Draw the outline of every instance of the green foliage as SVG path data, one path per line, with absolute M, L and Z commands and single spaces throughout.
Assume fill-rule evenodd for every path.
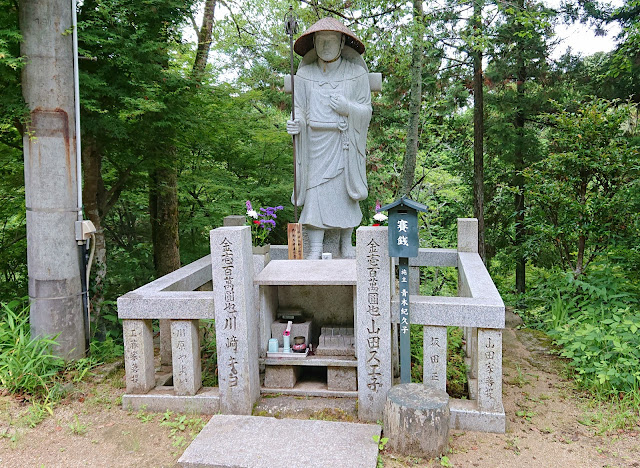
M 172 446 L 178 448 L 183 448 L 191 442 L 200 431 L 204 428 L 205 424 L 202 418 L 195 416 L 190 416 L 183 414 L 177 414 L 173 417 L 173 412 L 167 410 L 163 415 L 161 419 L 160 426 L 167 427 L 171 430 L 169 436 L 172 440 Z
M 215 324 L 215 320 L 201 320 L 200 322 L 203 329 L 203 338 L 201 344 L 202 368 L 202 383 L 205 387 L 209 386 L 213 387 L 218 386 L 217 348 L 216 341 Z
M 599 263 L 584 279 L 575 279 L 571 273 L 558 272 L 547 277 L 544 283 L 534 291 L 536 303 L 541 304 L 527 316 L 527 321 L 547 331 L 559 348 L 557 353 L 568 359 L 576 382 L 581 386 L 603 396 L 616 395 L 620 392 L 638 393 L 640 382 L 640 372 L 637 365 L 640 359 L 640 312 L 640 295 L 636 285 L 629 284 L 623 270 Z
M 25 393 L 36 396 L 47 396 L 54 384 L 54 380 L 59 371 L 63 368 L 63 361 L 50 354 L 51 348 L 56 345 L 55 338 L 30 338 L 28 307 L 22 307 L 20 301 L 13 301 L 9 303 L 0 303 L 4 318 L 0 323 L 0 381 L 5 388 L 13 393 Z
M 457 327 L 447 327 L 447 391 L 452 398 L 467 398 L 467 383 L 466 366 L 464 360 L 465 353 L 462 336 L 462 330 Z M 411 379 L 414 382 L 424 382 L 423 369 L 423 326 L 412 324 L 410 328 Z
M 548 153 L 545 158 L 526 169 L 527 185 L 532 201 L 530 226 L 535 239 L 543 245 L 553 246 L 553 253 L 542 251 L 538 254 L 560 260 L 563 267 L 574 271 L 576 276 L 581 275 L 590 262 L 597 254 L 616 241 L 630 235 L 637 236 L 629 222 L 635 217 L 635 203 L 628 190 L 633 186 L 630 182 L 636 178 L 640 160 L 638 150 L 631 147 L 624 136 L 623 125 L 629 118 L 629 108 L 610 101 L 595 98 L 579 105 L 577 110 L 560 108 L 556 103 L 556 114 L 546 114 L 550 128 L 549 132 Z
M 551 335 L 556 337 L 555 342 L 563 348 L 559 355 L 571 359 L 571 365 L 576 371 L 576 381 L 581 385 L 604 394 L 616 394 L 620 392 L 628 392 L 637 393 L 640 386 L 640 371 L 637 364 L 640 360 L 640 342 L 637 331 L 640 327 L 640 313 L 633 313 L 627 308 L 614 310 L 609 317 L 593 325 L 593 316 L 587 313 L 580 314 L 569 320 L 562 326 L 551 331 Z
M 377 461 L 377 468 L 381 468 L 385 465 L 384 464 L 381 454 L 384 451 L 389 439 L 388 437 L 382 437 L 377 435 L 375 436 L 371 436 L 378 446 L 378 452 L 379 450 Z

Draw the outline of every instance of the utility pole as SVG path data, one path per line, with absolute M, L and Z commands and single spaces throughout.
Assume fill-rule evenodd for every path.
M 76 240 L 75 223 L 79 217 L 75 119 L 74 114 L 74 67 L 71 29 L 72 25 L 72 0 L 20 0 L 20 25 L 23 38 L 21 50 L 27 61 L 22 73 L 23 95 L 30 112 L 30 121 L 23 140 L 27 231 L 27 255 L 31 311 L 30 320 L 32 336 L 58 336 L 59 347 L 52 349 L 52 353 L 66 359 L 77 359 L 85 356 L 85 334 L 82 297 L 80 255 Z

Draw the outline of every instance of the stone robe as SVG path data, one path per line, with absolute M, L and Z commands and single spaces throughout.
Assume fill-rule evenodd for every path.
M 296 118 L 300 120 L 300 134 L 296 136 L 297 154 L 297 168 L 298 206 L 304 205 L 299 222 L 319 229 L 352 228 L 360 225 L 362 214 L 358 202 L 366 198 L 368 193 L 365 154 L 367 133 L 372 111 L 368 71 L 362 66 L 343 57 L 338 67 L 330 72 L 323 73 L 317 61 L 301 65 L 295 77 L 295 96 Z M 349 105 L 349 116 L 343 116 L 331 109 L 329 102 L 332 94 L 343 94 Z

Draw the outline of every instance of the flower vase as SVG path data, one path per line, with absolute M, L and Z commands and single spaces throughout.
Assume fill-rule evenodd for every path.
M 267 255 L 270 251 L 270 244 L 264 244 L 266 245 L 258 246 L 252 246 L 252 253 L 256 255 Z

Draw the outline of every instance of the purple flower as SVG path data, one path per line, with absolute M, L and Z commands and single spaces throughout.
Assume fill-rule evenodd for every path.
M 248 200 L 247 199 L 246 204 L 247 211 L 252 211 L 252 206 L 250 201 Z

